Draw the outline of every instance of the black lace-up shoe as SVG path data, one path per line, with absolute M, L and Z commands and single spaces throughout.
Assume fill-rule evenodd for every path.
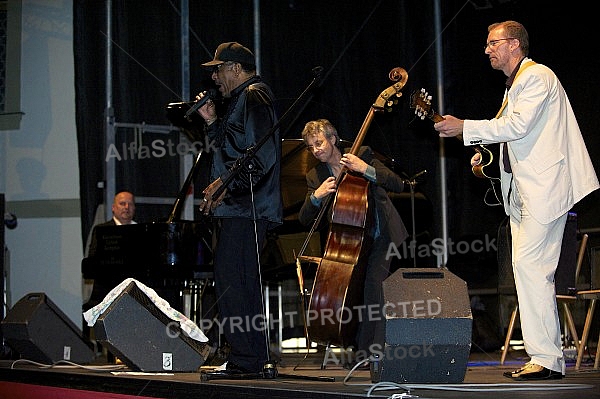
M 522 381 L 543 380 L 548 380 L 561 379 L 564 377 L 562 373 L 552 370 L 546 368 L 540 365 L 528 363 L 518 369 L 513 371 L 504 372 L 503 375 L 514 380 Z
M 229 361 L 226 366 L 224 370 L 207 371 L 203 371 L 201 376 L 201 380 L 205 381 L 213 379 L 253 379 L 262 378 L 262 372 L 253 372 L 238 365 Z

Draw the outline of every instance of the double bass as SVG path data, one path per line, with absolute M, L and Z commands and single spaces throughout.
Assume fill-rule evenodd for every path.
M 298 260 L 307 260 L 318 264 L 307 312 L 305 333 L 307 340 L 328 346 L 332 345 L 347 347 L 353 344 L 358 326 L 358 310 L 363 298 L 363 284 L 365 276 L 365 261 L 371 239 L 369 232 L 369 214 L 368 197 L 369 183 L 364 177 L 355 175 L 344 167 L 336 180 L 336 194 L 328 196 L 328 200 L 324 203 L 298 256 Z M 404 69 L 397 67 L 390 71 L 389 78 L 396 83 L 381 92 L 371 107 L 349 152 L 357 155 L 374 116 L 379 111 L 390 110 L 397 101 L 408 78 L 408 74 Z M 306 257 L 301 256 L 327 208 L 333 197 L 332 216 L 323 256 L 322 258 Z

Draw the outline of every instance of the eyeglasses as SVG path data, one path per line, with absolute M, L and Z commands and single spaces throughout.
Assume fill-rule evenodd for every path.
M 307 145 L 306 148 L 309 152 L 313 152 L 317 149 L 321 149 L 324 146 L 325 142 L 326 141 L 317 140 L 312 144 L 314 145 Z
M 212 73 L 220 73 L 218 72 L 222 69 L 220 68 L 227 65 L 228 66 L 235 64 L 233 63 L 235 62 L 228 61 L 221 64 L 217 65 L 212 69 Z
M 488 41 L 484 47 L 484 52 L 488 47 L 492 48 L 496 46 L 499 42 L 507 40 L 512 40 L 516 38 L 512 38 L 508 37 L 510 38 L 504 38 Z

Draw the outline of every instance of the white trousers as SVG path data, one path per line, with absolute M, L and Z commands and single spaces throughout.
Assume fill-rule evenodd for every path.
M 567 219 L 567 213 L 548 224 L 541 224 L 534 219 L 523 205 L 519 194 L 513 182 L 510 204 L 511 213 L 510 218 L 512 241 L 512 264 L 518 301 L 522 334 L 526 351 L 530 358 L 530 362 L 565 374 L 565 364 L 561 344 L 561 335 L 560 324 L 556 299 L 554 276 L 558 265 L 563 235 Z

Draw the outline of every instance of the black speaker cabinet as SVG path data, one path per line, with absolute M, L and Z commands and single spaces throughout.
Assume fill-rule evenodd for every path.
M 196 372 L 207 359 L 211 351 L 210 345 L 190 338 L 180 327 L 179 323 L 172 320 L 160 310 L 142 290 L 132 281 L 114 300 L 108 308 L 99 316 L 94 325 L 95 338 L 132 370 L 147 372 Z
M 94 360 L 95 356 L 92 343 L 83 337 L 82 332 L 44 293 L 29 293 L 19 300 L 9 311 L 5 319 L 1 322 L 2 332 L 6 341 L 11 348 L 20 354 L 22 358 L 46 364 L 52 364 L 62 360 L 66 360 L 80 364 L 87 364 Z
M 402 383 L 461 383 L 464 378 L 471 346 L 472 316 L 466 283 L 448 270 L 433 268 L 404 268 L 396 271 L 383 282 L 383 289 L 385 309 L 385 344 L 378 361 L 372 361 L 371 379 L 375 382 L 384 381 Z
M 578 245 L 577 238 L 577 214 L 571 211 L 567 217 L 562 243 L 560 256 L 555 276 L 555 290 L 557 295 L 574 295 L 577 290 L 575 278 L 576 270 Z M 498 290 L 500 294 L 516 294 L 511 258 L 511 236 L 509 219 L 505 218 L 498 230 L 498 264 L 499 268 L 498 275 Z

